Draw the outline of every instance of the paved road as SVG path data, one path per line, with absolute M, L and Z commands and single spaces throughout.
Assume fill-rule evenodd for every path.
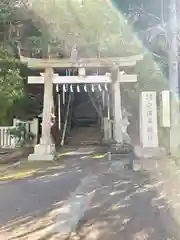
M 120 239 L 124 240 L 145 239 L 159 240 L 176 239 L 176 240 L 180 239 L 179 231 L 179 227 L 174 218 L 173 218 L 168 206 L 162 197 L 156 192 L 156 186 L 151 184 L 150 182 L 148 173 L 131 173 L 123 171 L 119 171 L 117 174 L 113 173 L 104 174 L 99 178 L 100 186 L 90 208 L 85 215 L 83 224 L 79 226 L 78 235 L 85 238 L 89 235 L 96 235 L 96 239 L 109 240 L 109 239 L 113 240 Z
M 93 160 L 88 157 L 81 155 L 82 156 L 70 157 L 56 169 L 52 169 L 46 176 L 35 178 L 29 178 L 22 180 L 9 183 L 0 184 L 0 222 L 1 226 L 9 225 L 9 221 L 27 218 L 26 222 L 31 221 L 26 217 L 37 218 L 49 209 L 56 208 L 64 209 L 63 206 L 73 206 L 73 212 L 69 218 L 65 217 L 66 221 L 70 224 L 79 223 L 76 227 L 76 235 L 83 239 L 116 240 L 117 239 L 127 240 L 144 239 L 160 240 L 173 239 L 180 240 L 179 228 L 168 207 L 163 198 L 157 193 L 156 186 L 151 183 L 148 172 L 138 172 L 134 173 L 124 169 L 117 163 L 107 163 L 107 160 Z M 41 239 L 37 235 L 38 229 L 32 233 L 28 230 L 26 234 L 18 233 L 19 229 L 18 223 L 12 227 L 10 226 L 5 230 L 11 232 L 15 231 L 17 236 L 12 239 Z M 80 205 L 75 212 L 76 207 L 74 203 L 78 196 L 82 196 L 93 191 L 95 188 L 96 191 L 91 201 L 82 198 L 87 204 Z M 51 231 L 48 239 L 53 239 L 60 234 L 58 231 L 62 230 L 61 222 L 63 213 L 59 210 L 59 217 L 56 217 L 56 232 Z M 72 221 L 72 216 L 76 216 L 80 218 Z
M 62 201 L 65 201 L 80 183 L 81 179 L 85 176 L 85 172 L 83 172 L 73 164 L 74 159 L 72 157 L 71 162 L 65 163 L 53 168 L 50 168 L 47 174 L 43 174 L 43 176 L 35 177 L 30 177 L 20 180 L 8 182 L 0 182 L 0 225 L 6 224 L 7 222 L 20 217 L 26 217 L 29 215 L 33 216 L 41 213 L 52 207 L 52 205 Z

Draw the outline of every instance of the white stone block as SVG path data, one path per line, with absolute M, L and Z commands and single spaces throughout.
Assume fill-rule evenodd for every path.
M 55 145 L 53 144 L 48 145 L 42 144 L 38 144 L 40 145 L 36 145 L 34 149 L 34 153 L 29 155 L 28 160 L 31 161 L 53 161 L 55 156 Z
M 36 145 L 34 149 L 34 153 L 39 154 L 50 154 L 55 153 L 55 145 L 53 144 L 45 145 L 47 144 L 39 144 L 37 145 Z
M 46 154 L 40 155 L 33 153 L 35 154 L 30 154 L 28 157 L 28 161 L 53 161 L 55 156 L 53 155 L 55 154 Z

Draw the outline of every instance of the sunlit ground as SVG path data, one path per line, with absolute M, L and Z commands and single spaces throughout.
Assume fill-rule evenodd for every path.
M 180 195 L 176 185 L 179 178 L 179 170 L 175 170 L 175 165 L 169 164 L 166 160 L 162 163 L 161 161 L 147 161 L 144 166 L 150 171 L 148 172 L 143 170 L 135 173 L 117 167 L 113 168 L 105 162 L 99 159 L 95 160 L 87 160 L 87 166 L 90 171 L 96 167 L 97 179 L 88 185 L 84 185 L 83 189 L 84 193 L 95 189 L 96 191 L 87 209 L 71 234 L 70 239 L 119 239 L 118 236 L 122 236 L 122 239 L 132 239 L 136 240 L 149 239 L 179 239 L 179 222 L 180 224 L 179 213 L 180 209 L 179 202 Z M 67 200 L 57 201 L 44 212 L 38 212 L 32 215 L 19 217 L 11 222 L 6 223 L 1 230 L 11 235 L 11 239 L 58 239 L 63 234 L 57 231 L 61 228 L 62 220 L 61 216 L 63 211 L 64 218 L 70 220 L 76 215 L 80 214 L 80 212 L 71 215 L 68 210 L 70 206 L 76 198 L 77 190 Z M 72 165 L 70 171 L 87 171 L 87 168 L 82 169 L 82 164 L 78 163 Z M 44 176 L 40 181 L 46 181 L 48 176 Z M 54 177 L 58 177 L 58 175 L 53 174 Z M 67 168 L 64 173 L 66 175 Z M 175 209 L 176 213 L 172 210 Z M 73 213 L 75 210 L 71 210 Z

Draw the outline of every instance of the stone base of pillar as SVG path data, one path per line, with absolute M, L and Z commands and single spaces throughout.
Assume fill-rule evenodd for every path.
M 53 161 L 55 157 L 55 145 L 53 144 L 47 145 L 43 144 L 39 144 L 34 147 L 34 153 L 29 155 L 28 158 L 29 161 Z

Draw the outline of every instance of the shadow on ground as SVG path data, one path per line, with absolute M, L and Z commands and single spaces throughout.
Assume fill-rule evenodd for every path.
M 132 240 L 137 239 L 143 240 L 144 239 L 160 240 L 171 239 L 180 239 L 179 230 L 179 226 L 174 218 L 173 219 L 172 213 L 165 201 L 162 193 L 157 193 L 156 188 L 158 184 L 163 184 L 160 182 L 154 185 L 150 184 L 149 175 L 147 172 L 141 173 L 130 175 L 132 174 L 121 176 L 117 176 L 107 175 L 102 178 L 101 188 L 97 189 L 97 193 L 94 199 L 91 207 L 86 213 L 76 230 L 76 235 L 81 239 L 101 239 L 105 240 L 112 239 Z
M 84 216 L 79 222 L 73 234 L 68 239 L 99 240 L 117 240 L 143 240 L 147 239 L 154 240 L 163 240 L 172 239 L 176 240 L 180 239 L 179 226 L 174 218 L 171 210 L 168 204 L 165 202 L 164 193 L 157 191 L 157 187 L 163 183 L 161 182 L 152 183 L 148 172 L 144 171 L 137 172 L 133 172 L 123 169 L 113 168 L 111 165 L 104 161 L 98 161 L 92 160 L 87 167 L 91 167 L 90 172 L 97 171 L 98 168 L 98 181 L 96 187 L 96 193 L 89 208 L 86 212 Z M 30 239 L 37 240 L 35 239 L 43 240 L 47 239 L 51 240 L 56 239 L 61 239 L 61 233 L 56 234 L 50 230 L 58 220 L 59 211 L 62 207 L 65 201 L 64 199 L 62 201 L 54 203 L 52 205 L 46 212 L 37 214 L 19 217 L 10 222 L 5 223 L 1 231 L 7 232 L 12 236 L 8 239 L 17 239 L 21 240 Z M 83 165 L 74 163 L 71 162 L 71 171 L 79 170 L 80 171 L 84 171 Z

